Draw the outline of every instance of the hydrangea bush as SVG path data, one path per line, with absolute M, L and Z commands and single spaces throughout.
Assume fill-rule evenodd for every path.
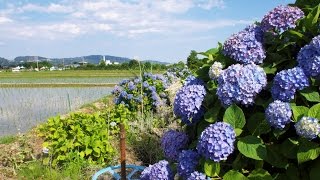
M 320 179 L 320 140 L 319 136 L 320 104 L 319 85 L 320 65 L 319 61 L 320 47 L 320 22 L 319 18 L 320 10 L 319 1 L 298 0 L 294 4 L 279 6 L 267 13 L 262 20 L 233 35 L 218 47 L 199 54 L 205 55 L 193 77 L 188 78 L 176 95 L 174 105 L 174 111 L 177 117 L 181 119 L 181 124 L 188 136 L 188 144 L 179 150 L 178 160 L 171 159 L 172 166 L 177 163 L 177 174 L 182 179 L 260 179 Z M 177 146 L 174 139 L 172 145 Z
M 144 73 L 142 77 L 137 77 L 133 79 L 126 79 L 122 81 L 113 89 L 112 94 L 115 96 L 114 101 L 115 105 L 121 104 L 125 104 L 131 111 L 137 111 L 143 104 L 144 110 L 149 111 L 151 110 L 156 111 L 159 107 L 169 105 L 168 93 L 165 91 L 169 84 L 169 80 L 165 76 L 160 74 Z

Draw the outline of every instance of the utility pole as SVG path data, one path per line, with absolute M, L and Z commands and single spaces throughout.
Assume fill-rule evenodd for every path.
M 37 64 L 37 70 L 39 71 L 38 56 L 35 56 L 35 57 Z

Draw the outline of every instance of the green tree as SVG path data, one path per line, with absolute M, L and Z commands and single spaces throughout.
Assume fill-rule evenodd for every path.
M 199 66 L 200 68 L 201 63 L 199 63 L 199 60 L 197 56 L 197 52 L 194 50 L 193 49 L 187 59 L 187 64 L 188 68 L 192 71 L 198 69 Z
M 139 67 L 139 61 L 137 60 L 132 59 L 134 60 L 129 61 L 129 68 L 131 69 L 135 69 Z

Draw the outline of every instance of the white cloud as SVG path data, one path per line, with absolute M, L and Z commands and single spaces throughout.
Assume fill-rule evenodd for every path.
M 5 43 L 0 41 L 0 46 L 4 46 L 5 44 Z
M 225 6 L 224 0 L 198 0 L 197 5 L 199 7 L 204 9 L 209 10 L 213 8 L 224 8 Z
M 12 22 L 13 20 L 10 19 L 10 18 L 2 16 L 0 16 L 0 24 L 3 24 Z
M 52 3 L 47 6 L 41 6 L 36 4 L 32 4 L 31 3 L 24 5 L 18 8 L 17 7 L 17 12 L 21 13 L 26 12 L 37 12 L 54 13 L 67 13 L 72 11 L 72 7 L 59 4 Z
M 109 33 L 121 36 L 133 37 L 151 33 L 172 34 L 191 33 L 189 34 L 230 26 L 234 26 L 240 24 L 247 24 L 253 21 L 235 20 L 214 20 L 210 21 L 192 20 L 181 19 L 176 17 L 176 13 L 184 13 L 193 8 L 198 7 L 205 9 L 220 8 L 224 8 L 224 0 L 165 0 L 161 1 L 147 0 L 143 0 L 137 1 L 133 0 L 124 2 L 119 0 L 94 0 L 90 1 L 84 0 L 64 1 L 56 3 L 52 3 L 45 6 L 30 3 L 17 6 L 10 5 L 5 11 L 7 17 L 2 17 L 0 12 L 0 23 L 13 22 L 5 28 L 0 30 L 0 37 L 10 33 L 12 37 L 16 36 L 26 38 L 35 37 L 52 39 L 67 38 L 71 38 L 87 34 L 92 34 L 100 32 Z M 38 22 L 35 24 L 32 19 L 21 20 L 21 17 L 29 15 L 24 12 L 53 13 L 63 13 L 60 19 L 51 20 L 47 22 Z M 10 20 L 10 15 L 16 18 L 16 13 L 9 12 L 20 12 L 19 19 Z

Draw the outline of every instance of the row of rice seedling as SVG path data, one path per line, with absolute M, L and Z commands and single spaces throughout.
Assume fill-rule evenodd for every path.
M 107 87 L 58 87 L 56 88 L 0 88 L 0 98 L 2 101 L 0 105 L 0 136 L 4 135 L 13 134 L 24 132 L 39 123 L 44 121 L 49 117 L 59 114 L 63 114 L 69 111 L 75 110 L 84 104 L 98 99 L 111 93 L 111 88 Z

